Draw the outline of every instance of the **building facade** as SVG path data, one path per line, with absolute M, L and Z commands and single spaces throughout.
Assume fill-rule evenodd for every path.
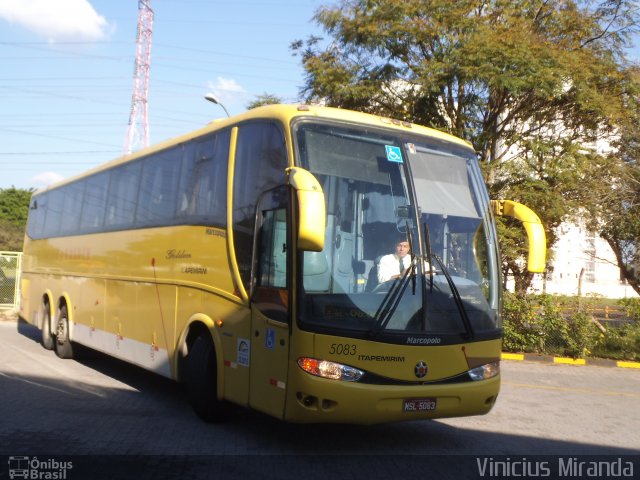
M 563 223 L 558 228 L 558 239 L 555 245 L 549 251 L 548 271 L 543 275 L 536 275 L 532 283 L 531 290 L 536 293 L 545 293 L 571 296 L 576 295 L 588 296 L 595 295 L 610 298 L 625 298 L 638 296 L 626 281 L 622 280 L 615 256 L 607 242 L 595 233 L 588 230 L 583 224 L 579 223 Z

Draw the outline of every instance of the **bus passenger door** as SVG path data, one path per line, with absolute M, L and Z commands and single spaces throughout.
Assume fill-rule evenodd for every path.
M 288 187 L 279 187 L 265 193 L 258 204 L 253 269 L 254 284 L 251 297 L 252 329 L 249 403 L 251 407 L 264 412 L 281 418 L 284 413 L 289 347 L 289 277 L 291 252 L 290 248 L 291 242 L 289 197 L 290 193 Z

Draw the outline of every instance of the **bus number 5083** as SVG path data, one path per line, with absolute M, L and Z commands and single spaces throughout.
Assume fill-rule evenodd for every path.
M 336 343 L 330 345 L 329 354 L 346 355 L 356 355 L 357 349 L 355 344 L 334 344 Z

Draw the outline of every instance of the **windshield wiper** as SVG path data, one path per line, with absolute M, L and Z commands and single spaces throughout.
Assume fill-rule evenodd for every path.
M 430 235 L 427 223 L 425 222 L 423 225 L 424 229 L 424 233 L 426 252 L 426 258 L 429 270 L 430 288 L 430 293 L 433 293 L 433 276 L 434 272 L 431 266 L 431 259 L 432 253 L 430 241 Z M 423 294 L 425 293 L 423 290 Z
M 415 295 L 416 291 L 416 264 L 414 261 L 416 257 L 414 254 L 413 243 L 413 239 L 411 230 L 409 226 L 409 221 L 407 220 L 405 224 L 409 246 L 409 250 L 411 253 L 411 263 L 409 269 L 411 269 L 412 290 L 412 294 Z
M 436 261 L 443 273 L 454 297 L 458 310 L 463 322 L 468 338 L 473 340 L 474 334 L 473 329 L 459 292 L 448 270 L 441 259 L 436 254 L 432 254 L 431 257 Z
M 424 237 L 426 251 L 424 257 L 420 259 L 423 269 L 428 267 L 429 275 L 429 293 L 432 294 L 433 292 L 434 281 L 433 280 L 434 270 L 431 264 L 431 255 L 432 253 L 430 241 L 430 235 L 427 223 L 423 223 L 424 231 L 423 233 Z M 422 303 L 422 308 L 421 323 L 422 331 L 426 331 L 427 327 L 427 293 L 426 282 L 424 279 L 421 283 Z
M 375 322 L 370 331 L 370 336 L 375 337 L 382 330 L 386 327 L 398 306 L 408 283 L 408 279 L 415 266 L 414 267 L 415 258 L 412 254 L 411 264 L 405 271 L 403 275 L 400 279 L 396 279 L 390 287 L 383 300 L 375 313 Z

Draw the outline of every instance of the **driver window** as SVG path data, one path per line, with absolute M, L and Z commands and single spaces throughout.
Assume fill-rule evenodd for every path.
M 255 287 L 252 299 L 255 306 L 271 319 L 283 322 L 288 322 L 288 295 L 287 264 L 289 245 L 289 239 L 287 227 L 287 208 L 281 204 L 286 203 L 287 193 L 286 188 L 278 188 L 266 194 L 260 203 L 257 230 L 256 261 L 254 269 L 254 275 Z
M 262 226 L 260 232 L 259 256 L 258 265 L 257 286 L 276 288 L 286 288 L 286 252 L 287 248 L 286 235 L 286 209 L 282 209 L 262 211 Z

